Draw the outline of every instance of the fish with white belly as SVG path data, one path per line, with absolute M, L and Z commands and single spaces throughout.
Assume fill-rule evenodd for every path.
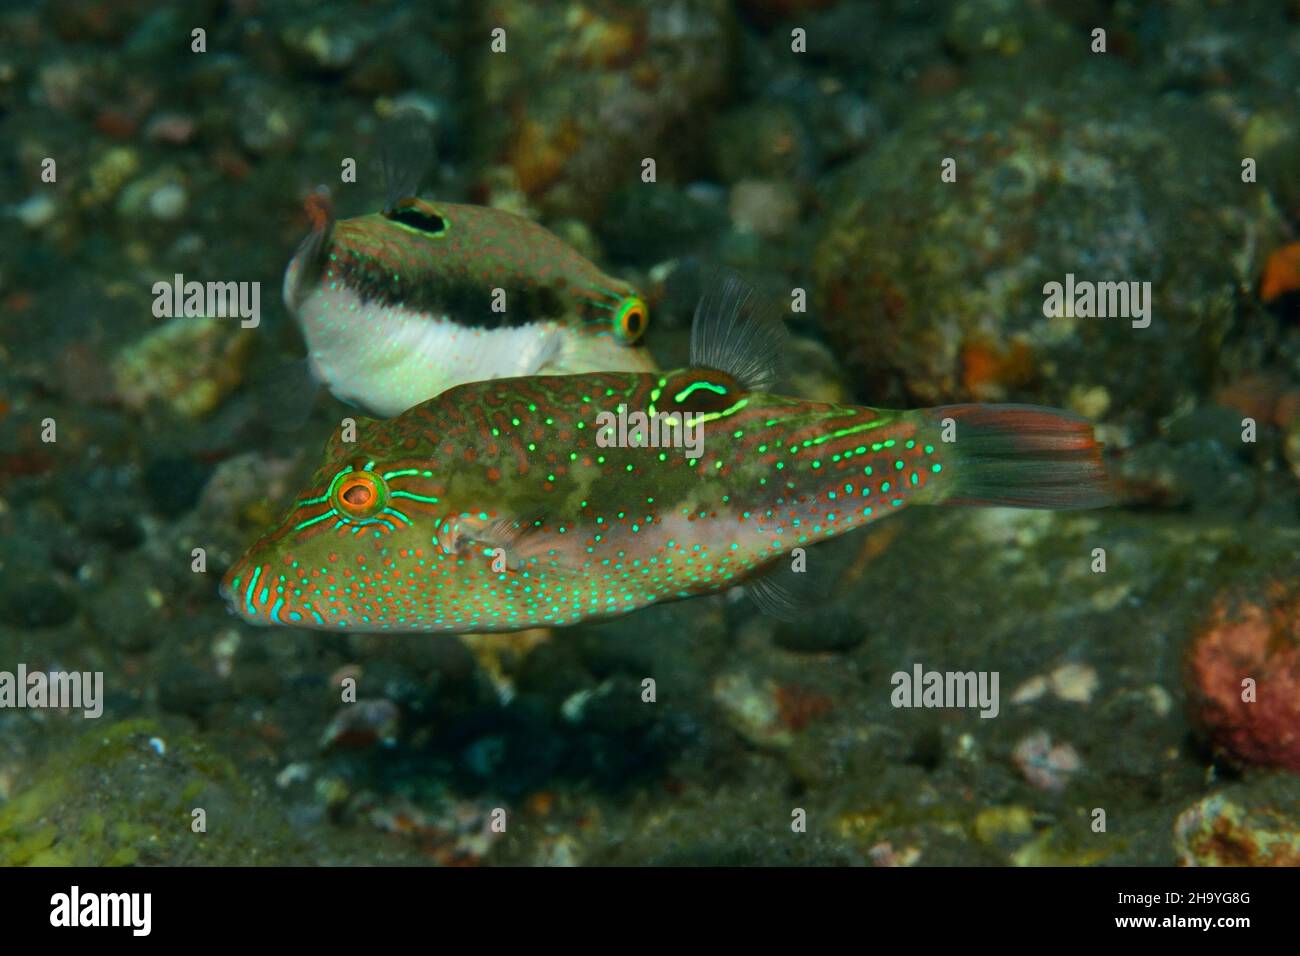
M 432 202 L 409 196 L 388 203 L 384 211 L 349 219 L 335 219 L 330 202 L 322 193 L 306 200 L 313 228 L 286 269 L 283 299 L 304 333 L 311 373 L 339 399 L 378 417 L 391 417 L 458 384 L 495 378 L 548 373 L 563 374 L 602 371 L 646 372 L 656 367 L 642 341 L 648 322 L 648 308 L 632 285 L 606 274 L 552 232 L 528 219 L 490 207 Z

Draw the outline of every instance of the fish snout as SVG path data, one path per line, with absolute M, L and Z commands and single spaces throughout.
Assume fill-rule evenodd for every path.
M 266 626 L 271 623 L 264 612 L 257 605 L 258 596 L 257 591 L 258 579 L 264 576 L 266 569 L 262 567 L 255 567 L 245 558 L 240 558 L 223 576 L 218 589 L 221 598 L 226 602 L 229 613 L 249 623 L 260 626 Z

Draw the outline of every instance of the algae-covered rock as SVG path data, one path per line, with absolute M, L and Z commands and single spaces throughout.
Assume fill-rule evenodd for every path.
M 133 411 L 142 411 L 154 402 L 165 404 L 176 415 L 193 419 L 200 418 L 212 412 L 229 393 L 240 384 L 254 339 L 250 331 L 240 328 L 236 319 L 204 318 L 176 318 L 154 329 L 119 353 L 112 366 L 117 391 L 124 404 Z
M 240 779 L 234 765 L 203 743 L 167 732 L 155 721 L 145 719 L 120 722 L 81 734 L 65 750 L 54 753 L 31 778 L 33 782 L 0 806 L 0 865 L 246 865 L 303 861 L 304 845 L 268 805 L 264 795 Z M 206 832 L 196 832 L 198 809 Z
M 1194 803 L 1180 814 L 1174 827 L 1174 844 L 1180 863 L 1189 866 L 1300 866 L 1300 820 L 1295 809 L 1300 805 L 1300 776 L 1281 774 L 1275 776 L 1221 790 Z
M 869 400 L 906 398 L 925 405 L 958 399 L 1035 401 L 1060 406 L 1104 382 L 1110 419 L 1147 427 L 1211 385 L 1228 329 L 1239 320 L 1238 292 L 1249 285 L 1281 224 L 1265 191 L 1243 186 L 1233 131 L 1193 102 L 1135 92 L 1122 76 L 1098 67 L 1079 71 L 1069 89 L 1016 89 L 1002 80 L 968 87 L 947 100 L 919 104 L 899 130 L 846 172 L 829 191 L 833 214 L 816 254 L 816 285 L 825 331 L 860 377 L 859 389 Z M 1126 310 L 1118 294 L 1106 304 L 1121 315 L 1087 317 L 1049 302 L 1048 284 L 1120 282 L 1132 296 Z

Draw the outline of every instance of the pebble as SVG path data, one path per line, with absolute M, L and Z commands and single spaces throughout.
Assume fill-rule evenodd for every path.
M 177 145 L 183 145 L 191 141 L 196 130 L 196 123 L 191 116 L 181 113 L 160 113 L 152 118 L 146 126 L 144 136 L 149 141 Z
M 1012 694 L 1011 703 L 1018 704 L 1028 703 L 1039 699 L 1049 692 L 1060 700 L 1079 703 L 1089 703 L 1099 683 L 1096 670 L 1089 665 L 1077 663 L 1068 663 L 1057 668 L 1049 675 L 1036 675 L 1023 682 Z
M 1013 752 L 1013 761 L 1026 781 L 1036 789 L 1057 793 L 1062 792 L 1071 776 L 1082 767 L 1082 762 L 1076 750 L 1068 743 L 1053 744 L 1050 735 L 1045 731 L 1038 731 L 1020 740 Z
M 1089 702 L 1098 685 L 1098 677 L 1095 669 L 1085 664 L 1071 663 L 1059 668 L 1051 674 L 1052 688 L 1056 696 L 1062 700 L 1083 703 Z
M 55 218 L 58 209 L 57 204 L 52 197 L 44 194 L 35 194 L 10 208 L 13 214 L 27 229 L 38 230 L 47 225 Z
M 148 199 L 148 208 L 153 217 L 162 221 L 171 221 L 179 218 L 185 211 L 188 204 L 188 196 L 184 187 L 178 183 L 166 183 L 152 192 Z
M 782 721 L 777 696 L 777 685 L 769 680 L 759 684 L 746 673 L 731 673 L 719 676 L 713 683 L 712 694 L 732 728 L 748 741 L 758 746 L 781 747 L 789 746 L 793 741 L 793 736 Z

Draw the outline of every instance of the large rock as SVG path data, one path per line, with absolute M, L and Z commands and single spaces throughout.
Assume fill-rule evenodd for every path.
M 1146 426 L 1210 386 L 1220 359 L 1219 349 L 1238 314 L 1238 299 L 1281 229 L 1265 189 L 1243 184 L 1233 132 L 1190 100 L 1132 91 L 1125 77 L 1097 65 L 1075 74 L 1070 89 L 1016 85 L 999 73 L 940 102 L 923 102 L 901 127 L 830 187 L 831 218 L 816 253 L 816 290 L 826 332 L 858 374 L 862 397 L 878 402 L 906 399 L 923 405 L 964 399 L 1037 401 L 1064 406 L 1102 383 L 1109 394 L 1109 420 Z M 1151 283 L 1150 326 L 1136 329 L 1129 318 L 1047 318 L 1044 287 L 1073 273 L 1077 280 Z M 956 182 L 941 180 L 941 162 L 955 159 Z

